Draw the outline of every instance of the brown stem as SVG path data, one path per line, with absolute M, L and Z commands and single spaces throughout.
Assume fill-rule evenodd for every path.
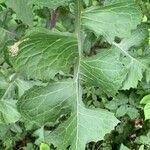
M 57 15 L 58 9 L 54 9 L 56 10 L 52 10 L 51 15 L 51 19 L 49 25 L 50 25 L 50 29 L 51 29 L 55 28 L 57 20 Z

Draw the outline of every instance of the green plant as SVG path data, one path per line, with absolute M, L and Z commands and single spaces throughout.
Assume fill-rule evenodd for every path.
M 132 97 L 133 89 L 137 89 L 140 81 L 140 83 L 144 82 L 148 84 L 150 80 L 149 76 L 150 64 L 149 58 L 150 54 L 148 43 L 148 23 L 142 23 L 143 14 L 137 3 L 133 0 L 107 0 L 103 1 L 79 0 L 53 0 L 49 1 L 37 0 L 5 0 L 1 2 L 2 15 L 0 32 L 2 32 L 1 42 L 3 47 L 1 51 L 0 90 L 0 113 L 1 111 L 0 123 L 9 125 L 18 123 L 24 123 L 22 127 L 25 131 L 18 132 L 15 127 L 14 132 L 19 135 L 13 141 L 18 141 L 18 137 L 24 137 L 24 140 L 33 139 L 37 145 L 43 144 L 40 148 L 45 145 L 49 150 L 48 143 L 53 150 L 56 146 L 58 150 L 63 150 L 67 149 L 74 150 L 85 150 L 89 142 L 95 142 L 104 140 L 105 135 L 113 131 L 119 122 L 116 117 L 122 117 L 126 114 L 132 119 L 140 117 L 138 104 L 134 104 L 138 92 Z M 87 87 L 93 87 L 100 90 L 100 94 L 92 92 L 92 101 L 96 96 L 94 106 L 89 107 L 86 102 L 88 98 L 84 92 Z M 113 113 L 119 111 L 122 113 L 115 117 Z M 29 131 L 33 133 L 31 139 L 27 136 Z M 116 106 L 113 110 L 111 105 L 113 102 Z M 12 127 L 8 126 L 8 130 L 12 132 Z M 103 105 L 98 106 L 100 100 Z M 32 144 L 29 147 L 36 149 Z M 117 105 L 114 99 L 117 99 Z M 12 145 L 7 143 L 8 147 Z M 122 145 L 121 148 L 126 147 Z

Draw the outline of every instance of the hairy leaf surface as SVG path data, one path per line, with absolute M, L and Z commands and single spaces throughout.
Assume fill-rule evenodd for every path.
M 148 73 L 150 69 L 149 64 L 150 66 L 150 63 L 149 54 L 142 54 L 141 56 L 137 55 L 134 56 L 130 51 L 129 51 L 131 47 L 133 47 L 135 48 L 141 45 L 145 39 L 147 35 L 147 29 L 144 27 L 140 26 L 136 29 L 138 30 L 133 31 L 130 37 L 128 38 L 123 39 L 119 44 L 115 43 L 114 44 L 124 55 L 128 58 L 126 66 L 127 68 L 127 76 L 123 84 L 123 87 L 122 87 L 124 90 L 132 88 L 136 88 L 138 84 L 138 82 L 142 80 L 144 71 L 145 72 Z M 139 50 L 137 49 L 136 49 L 134 50 Z M 148 77 L 147 80 L 149 80 Z

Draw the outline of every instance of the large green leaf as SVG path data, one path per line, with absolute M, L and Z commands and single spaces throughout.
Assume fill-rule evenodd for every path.
M 34 25 L 33 24 L 33 18 L 32 9 L 30 5 L 28 5 L 29 0 L 6 0 L 6 3 L 8 7 L 13 9 L 16 13 L 18 19 L 20 19 L 24 23 L 30 26 Z
M 122 86 L 122 83 L 126 76 L 125 69 L 118 58 L 120 57 L 118 51 L 114 48 L 111 49 L 106 49 L 100 50 L 100 52 L 96 55 L 88 58 L 84 58 L 81 62 L 81 71 L 82 79 L 87 83 L 94 86 L 98 86 L 102 87 L 103 91 L 110 95 L 115 95 L 120 87 Z
M 119 37 L 122 38 L 130 36 L 131 30 L 136 29 L 136 26 L 141 23 L 142 15 L 140 8 L 136 5 L 134 1 L 130 0 L 124 0 L 122 1 L 118 1 L 117 3 L 113 3 L 107 6 L 101 7 L 92 7 L 86 10 L 82 13 L 82 26 L 87 29 L 91 30 L 97 35 L 102 35 L 110 42 L 114 41 L 115 37 Z
M 29 3 L 30 4 L 38 4 L 39 6 L 43 6 L 51 8 L 53 8 L 53 9 L 58 7 L 59 6 L 63 6 L 67 4 L 69 0 L 30 0 Z
M 94 141 L 102 140 L 105 134 L 110 132 L 114 128 L 118 121 L 113 114 L 105 110 L 99 109 L 90 109 L 86 108 L 82 102 L 81 97 L 82 97 L 80 88 L 78 89 L 75 82 L 69 81 L 58 82 L 52 83 L 45 87 L 35 87 L 27 92 L 25 94 L 18 102 L 18 108 L 23 117 L 28 120 L 34 122 L 38 125 L 44 125 L 49 122 L 55 122 L 60 116 L 69 114 L 70 116 L 64 123 L 60 124 L 58 128 L 49 134 L 50 135 L 46 138 L 48 143 L 52 143 L 56 146 L 58 150 L 66 149 L 70 145 L 70 150 L 84 150 L 87 142 Z
M 19 45 L 19 50 L 17 56 L 13 57 L 13 62 L 12 60 L 13 65 L 17 72 L 20 72 L 26 74 L 29 78 L 47 80 L 47 81 L 54 77 L 57 73 L 61 72 L 68 73 L 70 72 L 70 68 L 73 66 L 77 51 L 77 41 L 73 34 L 64 34 L 51 32 L 48 30 L 42 32 L 42 29 L 40 32 L 36 31 L 26 37 L 27 39 Z
M 34 87 L 23 95 L 23 97 L 19 100 L 18 105 L 19 110 L 24 118 L 28 118 L 30 120 L 35 122 L 41 126 L 47 122 L 51 121 L 54 122 L 60 115 L 61 114 L 69 112 L 71 112 L 71 108 L 74 105 L 71 103 L 76 101 L 75 96 L 75 92 L 73 83 L 69 82 L 65 81 L 67 82 L 57 83 L 52 83 L 48 86 L 44 88 L 45 87 Z
M 59 150 L 65 149 L 71 144 L 71 149 L 75 149 L 80 150 L 85 148 L 86 143 L 91 141 L 95 141 L 102 140 L 107 132 L 108 133 L 117 125 L 118 121 L 110 112 L 99 109 L 90 109 L 86 108 L 82 102 L 81 97 L 81 89 L 78 87 L 80 86 L 78 80 L 74 79 L 73 81 L 58 82 L 50 83 L 45 87 L 34 87 L 25 93 L 20 99 L 18 103 L 18 109 L 22 116 L 24 118 L 31 122 L 41 126 L 45 125 L 47 123 L 52 122 L 54 123 L 60 117 L 64 115 L 70 115 L 70 117 L 53 132 L 50 134 L 48 139 L 49 143 L 52 143 L 57 146 Z M 48 80 L 60 71 L 68 72 L 73 64 L 76 55 L 75 55 L 77 48 L 77 41 L 75 37 L 69 34 L 63 34 L 52 32 L 47 30 L 42 32 L 34 32 L 25 39 L 19 46 L 16 56 L 12 56 L 13 60 L 12 62 L 15 69 L 19 72 L 25 73 L 31 78 L 37 79 Z M 108 94 L 115 94 L 121 84 L 123 76 L 120 77 L 121 73 L 123 73 L 124 69 L 122 65 L 119 61 L 119 56 L 116 49 L 109 50 L 103 51 L 99 53 L 98 58 L 102 59 L 98 64 L 100 68 L 103 72 L 104 70 L 105 76 L 101 71 L 99 77 L 99 83 L 104 89 Z M 113 93 L 106 88 L 110 86 L 115 88 Z M 111 67 L 106 61 L 115 61 Z M 111 68 L 111 71 L 104 69 L 107 67 Z M 103 84 L 103 80 L 105 80 L 104 83 L 108 82 L 108 85 Z M 111 75 L 115 81 L 110 80 Z M 65 137 L 65 141 L 60 138 Z M 112 59 L 111 55 L 116 56 Z M 91 60 L 93 60 L 95 58 L 91 57 Z M 68 61 L 68 59 L 71 55 L 71 57 Z M 85 62 L 84 58 L 82 61 Z M 70 131 L 72 133 L 70 136 Z M 80 69 L 78 74 L 80 73 Z M 89 60 L 90 58 L 86 59 Z

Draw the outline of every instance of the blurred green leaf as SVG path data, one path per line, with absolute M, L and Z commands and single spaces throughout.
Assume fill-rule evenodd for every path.
M 146 120 L 150 119 L 150 95 L 145 95 L 147 96 L 143 97 L 140 103 L 143 104 L 145 104 L 144 109 L 145 120 Z
M 40 148 L 40 150 L 50 150 L 50 148 L 47 144 L 43 143 L 41 143 Z

